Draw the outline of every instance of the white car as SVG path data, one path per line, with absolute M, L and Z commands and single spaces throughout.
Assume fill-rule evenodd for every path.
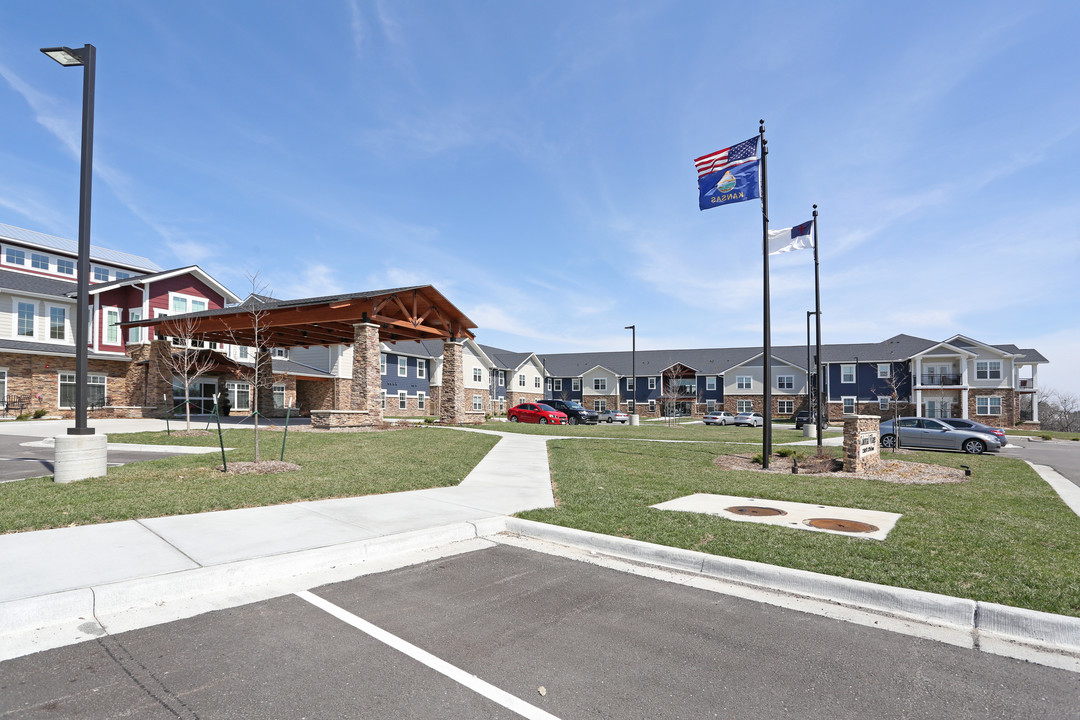
M 704 416 L 703 423 L 707 425 L 721 425 L 721 426 L 735 423 L 735 415 L 726 411 L 713 411 Z
M 629 419 L 629 415 L 627 413 L 617 410 L 608 410 L 598 414 L 598 422 L 605 422 L 609 423 L 618 422 L 624 424 L 628 423 Z
M 739 413 L 735 418 L 733 423 L 737 426 L 742 426 L 759 427 L 763 426 L 764 419 L 761 413 L 755 412 L 747 412 L 745 413 Z

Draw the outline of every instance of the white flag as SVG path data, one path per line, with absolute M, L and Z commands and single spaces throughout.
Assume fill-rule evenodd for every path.
M 801 249 L 814 247 L 812 232 L 812 221 L 808 221 L 800 225 L 775 231 L 769 231 L 769 255 L 773 255 Z

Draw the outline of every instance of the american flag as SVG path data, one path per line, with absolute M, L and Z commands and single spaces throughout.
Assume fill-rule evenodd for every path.
M 694 161 L 698 171 L 699 178 L 745 161 L 756 159 L 757 148 L 759 136 L 755 136 L 750 139 L 730 147 L 698 158 Z

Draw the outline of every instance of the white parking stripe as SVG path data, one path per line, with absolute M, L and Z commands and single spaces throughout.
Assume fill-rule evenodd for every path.
M 532 720 L 559 720 L 557 717 L 518 698 L 448 663 L 418 647 L 307 591 L 301 591 L 294 594 L 301 598 L 383 643 L 399 651 L 525 718 Z

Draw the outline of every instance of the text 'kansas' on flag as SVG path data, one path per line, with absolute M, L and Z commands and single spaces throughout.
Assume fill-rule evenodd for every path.
M 773 255 L 801 249 L 814 247 L 814 241 L 812 235 L 812 229 L 813 221 L 808 221 L 796 226 L 768 232 L 769 245 L 769 255 Z
M 757 152 L 759 137 L 754 137 L 725 149 L 695 159 L 699 180 L 699 208 L 702 210 L 721 205 L 750 200 L 760 197 L 759 177 L 758 173 L 759 163 Z

